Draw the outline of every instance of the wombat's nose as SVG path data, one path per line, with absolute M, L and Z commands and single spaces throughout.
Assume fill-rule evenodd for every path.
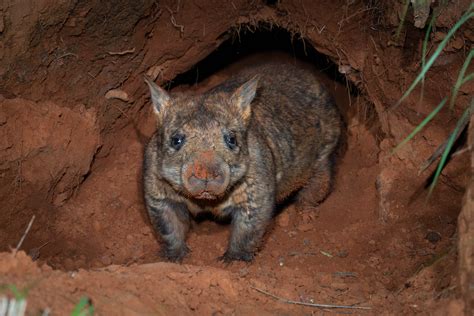
M 215 165 L 203 166 L 202 165 L 196 166 L 196 164 L 194 165 L 198 168 L 194 168 L 193 173 L 193 174 L 189 177 L 195 181 L 207 182 L 214 181 L 218 181 L 222 180 L 223 177 L 220 169 L 219 166 Z
M 229 173 L 227 165 L 220 159 L 216 157 L 208 157 L 201 154 L 196 157 L 189 163 L 184 166 L 183 181 L 184 186 L 188 192 L 197 198 L 215 198 L 225 192 L 227 186 L 229 182 Z
M 200 190 L 205 190 L 209 188 L 220 187 L 224 182 L 224 175 L 219 165 L 215 164 L 203 164 L 199 161 L 195 161 L 192 166 L 190 174 L 187 178 L 187 181 L 190 187 Z

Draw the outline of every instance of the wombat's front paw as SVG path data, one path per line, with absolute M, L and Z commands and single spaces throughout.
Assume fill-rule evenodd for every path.
M 224 255 L 218 258 L 219 260 L 224 262 L 225 263 L 230 263 L 233 261 L 242 261 L 249 262 L 253 261 L 254 257 L 254 253 L 245 251 L 235 251 L 227 250 L 224 254 Z
M 183 258 L 190 252 L 190 250 L 185 244 L 184 246 L 177 248 L 172 248 L 164 247 L 161 252 L 161 257 L 162 257 L 167 260 L 173 262 L 182 262 Z

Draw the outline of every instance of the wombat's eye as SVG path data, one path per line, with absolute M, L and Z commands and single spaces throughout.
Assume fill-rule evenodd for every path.
M 235 149 L 237 146 L 237 141 L 236 136 L 232 133 L 225 133 L 224 136 L 224 141 L 229 149 Z
M 185 135 L 180 134 L 176 134 L 172 136 L 171 135 L 170 144 L 173 149 L 178 150 L 184 145 L 185 141 Z

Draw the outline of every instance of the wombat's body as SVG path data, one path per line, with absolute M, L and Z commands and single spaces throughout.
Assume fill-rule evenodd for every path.
M 232 216 L 232 231 L 228 249 L 223 256 L 224 260 L 252 260 L 271 217 L 276 203 L 300 188 L 300 206 L 307 207 L 319 202 L 329 193 L 331 178 L 330 157 L 339 141 L 341 121 L 338 112 L 329 95 L 309 70 L 287 64 L 269 64 L 241 72 L 215 88 L 202 95 L 188 96 L 180 94 L 171 96 L 148 80 L 159 127 L 146 148 L 144 166 L 144 188 L 146 205 L 152 222 L 164 241 L 164 255 L 171 260 L 181 260 L 188 251 L 185 241 L 192 215 L 204 211 L 210 211 L 219 216 Z

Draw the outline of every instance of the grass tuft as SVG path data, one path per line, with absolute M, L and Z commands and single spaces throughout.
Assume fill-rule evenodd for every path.
M 391 109 L 398 107 L 413 91 L 421 81 L 422 87 L 420 98 L 420 103 L 422 100 L 426 74 L 434 63 L 455 33 L 463 24 L 474 16 L 474 3 L 471 3 L 468 9 L 448 32 L 445 38 L 443 39 L 429 59 L 426 61 L 428 42 L 436 17 L 439 15 L 439 10 L 434 10 L 432 17 L 428 25 L 422 47 L 421 68 L 420 72 L 414 81 L 397 102 Z M 474 49 L 471 49 L 460 70 L 457 79 L 452 88 L 450 96 L 446 96 L 430 114 L 404 139 L 391 151 L 394 153 L 409 141 L 431 121 L 441 110 L 449 99 L 450 109 L 453 109 L 460 87 L 467 82 L 474 79 L 474 73 L 466 74 L 468 68 L 474 55 Z M 446 145 L 442 152 L 440 161 L 435 172 L 433 180 L 430 185 L 428 197 L 429 198 L 447 161 L 450 152 L 463 127 L 466 126 L 467 122 L 474 110 L 474 97 L 471 101 L 471 105 L 466 108 L 458 122 L 446 141 Z
M 423 66 L 419 74 L 410 86 L 405 92 L 402 96 L 392 108 L 392 109 L 398 107 L 413 91 L 418 84 L 425 78 L 426 74 L 431 67 L 435 61 L 440 55 L 442 51 L 446 46 L 449 41 L 453 36 L 456 31 L 467 21 L 474 16 L 474 3 L 472 3 L 468 9 L 461 17 L 457 22 L 449 31 L 446 36 L 441 42 L 433 54 Z M 427 41 L 427 37 L 425 37 L 425 42 Z M 431 28 L 428 29 L 431 31 Z
M 94 306 L 92 305 L 92 301 L 87 297 L 82 297 L 78 303 L 76 305 L 71 313 L 71 316 L 93 316 L 94 314 Z
M 1 291 L 9 291 L 13 297 L 11 300 L 7 297 L 0 297 L 0 316 L 24 316 L 26 311 L 27 301 L 26 299 L 28 294 L 28 289 L 20 290 L 16 285 L 12 284 L 7 284 L 5 285 L 1 285 L 0 288 Z

